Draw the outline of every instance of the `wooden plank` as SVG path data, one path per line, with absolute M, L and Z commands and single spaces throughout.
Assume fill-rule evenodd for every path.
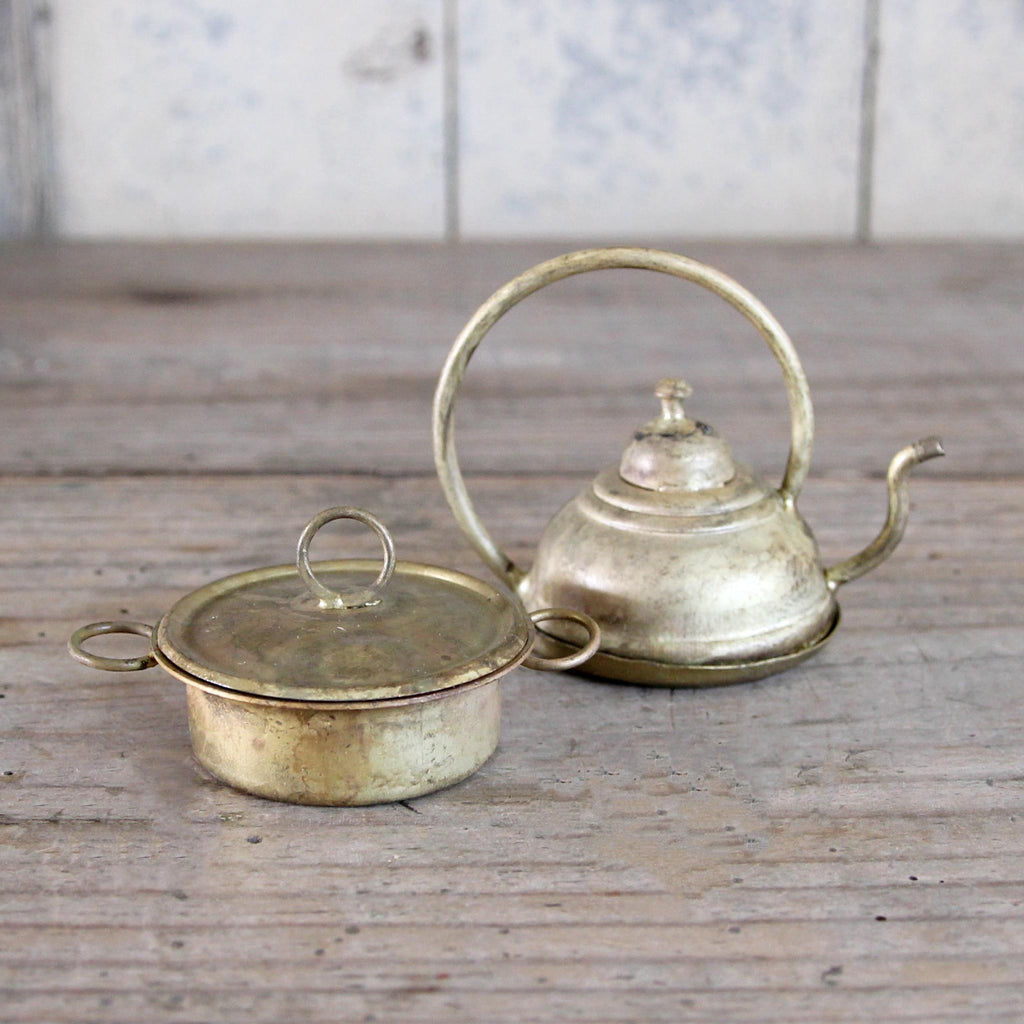
M 421 246 L 66 246 L 0 249 L 0 470 L 19 473 L 116 472 L 318 472 L 431 473 L 428 407 L 448 345 L 477 304 L 512 275 L 568 244 L 452 247 Z M 1024 304 L 1024 246 L 903 246 L 877 249 L 701 243 L 685 249 L 725 269 L 761 296 L 793 335 L 808 372 L 819 418 L 814 473 L 878 476 L 896 448 L 927 433 L 944 433 L 951 455 L 941 474 L 1010 475 L 1024 469 L 1024 426 L 1016 411 L 1024 401 L 1024 355 L 1019 326 Z M 691 408 L 729 437 L 739 457 L 768 474 L 781 472 L 788 436 L 785 396 L 774 361 L 752 329 L 722 302 L 696 288 L 652 274 L 609 272 L 567 281 L 532 298 L 495 329 L 474 360 L 459 407 L 460 454 L 468 471 L 570 473 L 614 462 L 634 427 L 652 414 L 652 383 L 665 374 L 686 375 L 697 389 Z
M 370 506 L 394 526 L 400 557 L 441 561 L 484 575 L 430 477 L 292 476 L 0 478 L 0 928 L 0 981 L 5 1021 L 334 1020 L 487 1021 L 1010 1021 L 1024 1011 L 1024 876 L 1019 681 L 1022 635 L 1024 480 L 951 480 L 921 475 L 906 542 L 889 563 L 843 594 L 845 623 L 833 643 L 806 665 L 762 683 L 700 692 L 646 689 L 518 670 L 504 682 L 503 740 L 495 757 L 461 786 L 402 805 L 352 809 L 297 808 L 251 798 L 216 783 L 192 762 L 180 685 L 156 671 L 125 678 L 101 675 L 69 660 L 62 645 L 74 625 L 111 615 L 155 619 L 177 596 L 221 574 L 289 558 L 298 528 L 317 508 L 340 501 Z M 586 479 L 535 475 L 478 477 L 471 482 L 498 535 L 524 560 L 556 501 Z M 828 557 L 841 557 L 868 538 L 882 515 L 882 496 L 857 479 L 815 480 L 805 503 Z M 342 530 L 317 540 L 323 555 L 372 552 L 373 540 Z
M 299 529 L 317 509 L 342 502 L 370 507 L 394 527 L 399 555 L 487 574 L 455 526 L 430 470 L 429 394 L 448 343 L 475 304 L 510 276 L 563 246 L 212 246 L 8 246 L 0 260 L 0 720 L 0 1016 L 13 1022 L 166 1020 L 623 1021 L 1018 1021 L 1024 1013 L 1020 659 L 1024 654 L 1024 478 L 1018 417 L 1024 351 L 1018 343 L 1024 246 L 843 248 L 702 245 L 696 254 L 748 283 L 793 331 L 815 386 L 821 443 L 801 505 L 831 563 L 866 543 L 882 521 L 885 492 L 877 476 L 899 434 L 941 426 L 956 457 L 915 474 L 910 530 L 894 559 L 842 593 L 844 622 L 832 644 L 804 666 L 763 683 L 708 691 L 649 690 L 518 670 L 504 682 L 503 739 L 496 756 L 461 786 L 402 805 L 332 810 L 272 804 L 231 791 L 192 761 L 180 685 L 157 672 L 108 678 L 70 661 L 63 646 L 73 626 L 108 616 L 154 620 L 184 593 L 225 573 L 290 559 Z M 652 275 L 603 274 L 568 283 L 523 305 L 481 350 L 459 418 L 471 493 L 496 537 L 526 563 L 549 516 L 620 450 L 622 435 L 647 415 L 644 393 L 686 342 L 695 354 L 694 384 L 708 380 L 708 414 L 751 462 L 779 465 L 785 448 L 784 401 L 771 358 L 715 300 Z M 371 535 L 340 527 L 317 539 L 317 555 L 376 554 Z
M 404 983 L 381 992 L 344 988 L 344 976 L 334 986 L 319 957 L 300 977 L 303 988 L 287 989 L 249 985 L 224 992 L 199 987 L 183 972 L 171 983 L 132 994 L 121 1000 L 87 990 L 77 994 L 76 1007 L 102 1019 L 116 1021 L 187 1019 L 186 1015 L 276 1021 L 285 1024 L 331 1024 L 339 1019 L 407 1021 L 411 1024 L 432 1024 L 442 1017 L 455 1021 L 519 1021 L 529 1024 L 566 1019 L 605 1024 L 643 1020 L 656 1024 L 681 1022 L 711 1024 L 720 1020 L 763 1023 L 765 1004 L 780 1005 L 788 1022 L 895 1020 L 893 1002 L 912 1001 L 922 1009 L 918 1021 L 1019 1021 L 1020 1002 L 1014 985 L 984 989 L 951 1000 L 948 989 L 925 982 L 917 988 L 885 989 L 863 992 L 784 993 L 777 997 L 775 989 L 735 987 L 722 998 L 715 998 L 713 987 L 647 993 L 641 988 L 625 991 L 616 998 L 598 987 L 567 992 L 551 981 L 551 961 L 540 960 L 530 964 L 536 987 L 524 997 L 517 988 L 502 985 L 507 968 L 490 973 L 491 985 L 473 998 L 474 1011 L 464 1012 L 460 992 L 445 989 L 452 973 L 421 971 L 405 977 Z M 41 999 L 46 1021 L 77 1022 L 81 1017 L 61 1012 L 66 1002 L 57 995 Z M 627 966 L 617 973 L 632 977 Z M 615 968 L 603 967 L 603 975 Z

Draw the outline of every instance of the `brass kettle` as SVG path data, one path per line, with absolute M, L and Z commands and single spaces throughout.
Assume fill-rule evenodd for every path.
M 457 338 L 441 373 L 433 406 L 434 459 L 445 494 L 460 526 L 490 568 L 520 595 L 525 607 L 562 606 L 588 614 L 600 624 L 601 648 L 584 667 L 587 674 L 652 685 L 707 685 L 763 678 L 809 657 L 829 641 L 840 619 L 835 590 L 883 562 L 901 540 L 908 516 L 906 474 L 914 464 L 944 453 L 938 438 L 927 438 L 897 452 L 888 470 L 889 507 L 886 522 L 876 539 L 858 554 L 828 569 L 821 564 L 817 543 L 795 505 L 809 468 L 813 434 L 813 410 L 806 378 L 789 336 L 757 298 L 723 273 L 680 255 L 638 247 L 583 250 L 541 263 L 502 287 L 480 307 Z M 710 427 L 687 416 L 682 403 L 691 393 L 686 381 L 667 379 L 656 385 L 662 413 L 638 430 L 617 465 L 608 468 L 559 511 L 544 531 L 532 569 L 524 572 L 495 544 L 472 507 L 458 463 L 453 434 L 454 405 L 469 359 L 489 329 L 510 308 L 545 285 L 579 273 L 613 266 L 661 271 L 705 286 L 743 313 L 763 336 L 782 367 L 791 413 L 791 447 L 781 487 L 770 488 L 732 457 L 728 444 Z M 554 655 L 572 650 L 573 639 L 563 626 L 544 629 L 546 648 Z

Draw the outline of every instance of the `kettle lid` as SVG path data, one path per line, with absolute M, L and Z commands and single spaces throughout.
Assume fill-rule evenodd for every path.
M 682 402 L 693 393 L 686 380 L 666 378 L 658 383 L 654 392 L 662 404 L 661 414 L 644 425 L 635 433 L 620 462 L 619 474 L 624 481 L 642 489 L 661 492 L 698 491 L 722 487 L 736 477 L 737 469 L 727 442 L 717 434 L 711 426 L 687 417 Z

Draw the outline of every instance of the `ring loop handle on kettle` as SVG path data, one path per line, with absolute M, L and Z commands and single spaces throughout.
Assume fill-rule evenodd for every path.
M 515 587 L 526 575 L 493 540 L 472 506 L 458 462 L 454 437 L 454 405 L 470 359 L 488 331 L 506 312 L 539 289 L 568 277 L 595 270 L 613 268 L 643 269 L 666 273 L 702 286 L 725 300 L 744 315 L 762 335 L 782 368 L 791 414 L 791 442 L 786 468 L 779 492 L 784 502 L 792 507 L 808 474 L 813 440 L 813 411 L 807 379 L 789 336 L 766 307 L 740 284 L 721 272 L 695 260 L 669 252 L 645 248 L 617 247 L 581 250 L 540 263 L 504 285 L 480 306 L 456 339 L 441 372 L 433 404 L 433 438 L 435 465 L 444 491 L 458 523 L 491 570 Z

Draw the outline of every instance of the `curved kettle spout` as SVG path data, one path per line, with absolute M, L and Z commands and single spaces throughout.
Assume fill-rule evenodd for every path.
M 887 559 L 902 539 L 906 527 L 909 511 L 907 475 L 916 464 L 945 454 L 940 439 L 936 437 L 929 437 L 906 447 L 897 452 L 890 464 L 887 474 L 888 498 L 888 514 L 884 526 L 876 538 L 859 553 L 826 570 L 826 580 L 830 589 L 834 590 L 841 585 L 865 574 Z

